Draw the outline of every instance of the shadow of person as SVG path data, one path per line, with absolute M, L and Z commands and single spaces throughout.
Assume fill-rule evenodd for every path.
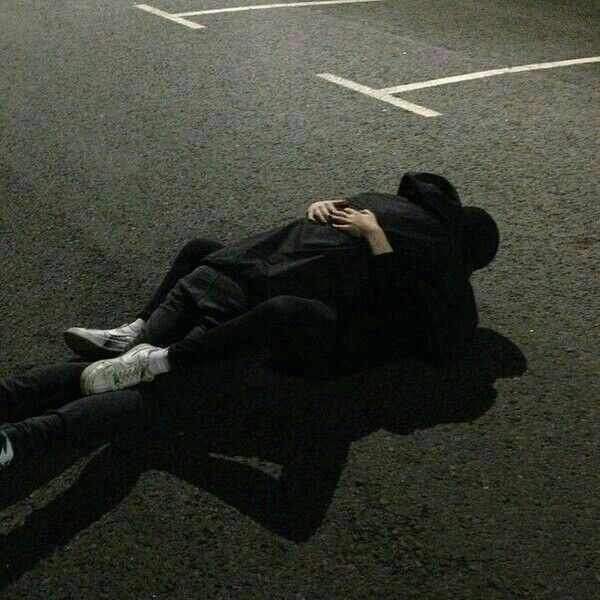
M 499 378 L 520 376 L 526 369 L 526 361 L 519 349 L 506 338 L 490 330 L 480 329 L 471 357 L 451 369 L 434 369 L 412 360 L 334 379 L 288 376 L 263 365 L 253 372 L 253 376 L 210 396 L 201 413 L 171 419 L 149 434 L 135 435 L 103 447 L 94 455 L 71 487 L 42 508 L 28 515 L 24 523 L 0 538 L 0 589 L 19 578 L 26 570 L 124 500 L 142 473 L 151 469 L 164 470 L 212 494 L 280 536 L 298 542 L 307 541 L 321 525 L 346 464 L 350 442 L 381 429 L 402 435 L 444 423 L 472 422 L 491 408 L 497 394 L 492 385 Z M 279 478 L 258 465 L 259 461 L 282 465 Z
M 327 379 L 290 376 L 280 378 L 278 373 L 266 369 L 246 387 L 240 386 L 235 402 L 223 398 L 199 420 L 195 418 L 181 424 L 178 445 L 160 445 L 160 454 L 147 453 L 149 463 L 210 492 L 279 535 L 295 541 L 304 541 L 310 538 L 322 522 L 345 466 L 351 442 L 382 429 L 402 435 L 446 423 L 473 422 L 492 406 L 497 394 L 493 386 L 496 379 L 521 375 L 526 369 L 526 361 L 519 349 L 506 338 L 488 329 L 480 329 L 470 358 L 450 369 L 435 369 L 415 361 L 406 361 L 400 365 L 390 365 L 341 378 Z M 279 479 L 237 461 L 207 456 L 211 454 L 259 459 L 282 465 Z M 263 397 L 263 403 L 256 404 L 256 397 Z M 198 461 L 199 452 L 205 456 Z
M 46 505 L 30 513 L 23 524 L 0 536 L 0 592 L 17 580 L 40 560 L 51 554 L 55 548 L 63 546 L 81 531 L 88 527 L 119 504 L 129 493 L 141 473 L 139 463 L 131 460 L 124 461 L 121 454 L 110 445 L 106 445 L 96 452 L 71 486 Z M 60 464 L 66 464 L 67 456 L 61 456 Z M 39 465 L 44 465 L 48 461 L 41 461 Z

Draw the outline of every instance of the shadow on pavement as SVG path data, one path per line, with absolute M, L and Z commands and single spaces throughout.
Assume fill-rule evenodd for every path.
M 308 540 L 322 522 L 343 471 L 351 442 L 383 428 L 400 435 L 446 423 L 472 422 L 491 408 L 497 393 L 493 387 L 496 378 L 517 377 L 526 371 L 526 359 L 512 341 L 488 329 L 480 329 L 471 358 L 451 369 L 438 370 L 410 361 L 327 381 L 286 376 L 264 367 L 251 382 L 241 384 L 233 403 L 230 389 L 223 397 L 216 397 L 200 420 L 187 418 L 167 425 L 164 433 L 133 437 L 104 446 L 93 456 L 72 485 L 46 505 L 29 514 L 24 523 L 0 538 L 0 591 L 41 560 L 116 506 L 127 496 L 141 474 L 150 469 L 164 470 L 218 497 L 276 534 L 299 543 Z M 10 500 L 0 503 L 1 508 L 17 501 L 50 480 L 85 454 L 81 453 L 75 458 L 62 456 L 47 461 L 7 487 L 0 480 L 0 491 L 9 491 Z M 256 458 L 282 465 L 280 478 L 226 456 Z

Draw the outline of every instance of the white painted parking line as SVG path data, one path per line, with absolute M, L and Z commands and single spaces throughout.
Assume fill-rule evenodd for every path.
M 469 73 L 467 74 L 420 82 L 381 89 L 380 91 L 385 93 L 392 94 L 448 84 L 452 83 L 472 80 L 511 73 L 522 72 L 591 63 L 600 61 L 600 57 L 589 57 L 553 62 L 541 63 L 537 63 L 513 67 L 500 68 L 492 70 Z
M 394 105 L 408 111 L 427 117 L 440 116 L 442 113 L 402 100 L 393 96 L 394 94 L 465 81 L 512 73 L 578 65 L 599 62 L 600 56 L 582 58 L 543 63 L 535 63 L 531 64 L 470 73 L 461 75 L 425 81 L 385 88 L 376 89 L 327 73 L 316 74 L 318 77 Z
M 374 89 L 340 77 L 331 74 L 323 73 L 316 76 L 326 80 L 375 98 L 414 113 L 427 117 L 439 116 L 441 113 L 432 110 L 395 97 L 380 90 Z
M 193 22 L 181 17 L 178 15 L 165 12 L 153 7 L 143 4 L 135 5 L 137 8 L 162 17 L 193 29 L 199 29 L 204 28 L 204 26 Z
M 315 6 L 348 4 L 374 2 L 379 2 L 384 0 L 318 0 L 314 1 L 256 5 L 232 7 L 175 13 L 169 13 L 144 4 L 134 5 L 140 9 L 157 15 L 191 28 L 197 29 L 204 28 L 204 26 L 189 20 L 185 17 L 244 11 L 283 8 L 291 8 Z

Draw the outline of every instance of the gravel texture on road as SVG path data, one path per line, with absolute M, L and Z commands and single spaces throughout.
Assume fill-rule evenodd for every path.
M 277 598 L 299 600 L 363 598 L 535 598 L 584 600 L 598 597 L 598 324 L 598 64 L 511 74 L 408 92 L 398 96 L 443 113 L 428 119 L 315 77 L 326 71 L 376 89 L 490 69 L 600 55 L 597 2 L 401 1 L 266 10 L 190 17 L 207 28 L 193 30 L 141 10 L 125 0 L 63 2 L 3 0 L 0 7 L 0 377 L 68 358 L 61 334 L 68 326 L 113 327 L 133 318 L 185 241 L 204 236 L 226 243 L 299 217 L 313 200 L 368 191 L 394 192 L 405 170 L 433 171 L 452 181 L 466 203 L 483 207 L 497 218 L 503 240 L 496 261 L 472 277 L 482 325 L 471 357 L 451 369 L 437 370 L 413 361 L 331 381 L 306 380 L 261 368 L 211 397 L 206 412 L 175 426 L 163 437 L 138 439 L 44 459 L 0 480 L 0 598 L 14 599 Z M 180 12 L 240 5 L 239 0 L 154 0 L 163 11 Z

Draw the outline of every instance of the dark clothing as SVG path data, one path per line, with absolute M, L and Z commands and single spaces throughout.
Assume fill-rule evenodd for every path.
M 93 447 L 136 434 L 168 430 L 174 419 L 214 422 L 215 414 L 209 398 L 240 381 L 253 367 L 267 363 L 287 373 L 327 379 L 350 374 L 380 364 L 377 343 L 366 353 L 345 354 L 344 348 L 354 349 L 351 342 L 361 336 L 356 331 L 342 327 L 336 311 L 321 301 L 293 296 L 277 296 L 251 305 L 251 296 L 225 275 L 202 265 L 196 272 L 197 281 L 204 280 L 203 292 L 195 297 L 207 331 L 194 324 L 195 335 L 187 334 L 177 353 L 170 352 L 169 357 L 179 368 L 131 388 L 81 397 L 80 374 L 89 363 L 67 363 L 33 369 L 24 375 L 0 380 L 0 423 L 9 435 L 18 457 L 27 458 L 52 452 Z M 179 313 L 168 308 L 170 302 L 164 301 L 151 315 L 143 334 L 151 344 L 166 345 L 183 334 Z M 269 396 L 256 398 L 241 406 L 236 402 L 231 403 L 231 412 L 248 416 L 248 422 L 265 408 L 264 403 L 276 401 Z M 405 351 L 410 357 L 419 332 L 415 330 L 414 335 L 405 335 L 403 342 Z M 169 293 L 166 300 L 178 299 L 177 293 Z M 201 241 L 196 241 L 196 250 L 203 247 Z M 361 348 L 368 349 L 368 340 Z
M 209 254 L 218 250 L 225 246 L 218 242 L 203 238 L 199 238 L 187 242 L 184 246 L 178 253 L 169 270 L 145 307 L 138 313 L 136 317 L 147 321 L 155 310 L 162 304 L 168 294 L 175 286 L 179 280 L 187 275 L 200 265 L 202 260 Z
M 273 365 L 293 373 L 332 377 L 412 357 L 441 366 L 460 360 L 469 348 L 477 326 L 477 311 L 469 280 L 470 270 L 462 263 L 462 209 L 456 193 L 446 180 L 430 174 L 405 174 L 398 194 L 361 194 L 351 199 L 350 206 L 372 210 L 387 236 L 395 252 L 373 256 L 364 240 L 303 218 L 225 248 L 208 240 L 194 240 L 183 249 L 151 301 L 139 316 L 147 321 L 142 341 L 169 346 L 169 359 L 180 368 L 132 388 L 80 397 L 79 378 L 87 363 L 71 363 L 36 369 L 23 376 L 0 380 L 0 416 L 19 457 L 52 450 L 98 445 L 132 433 L 148 431 L 171 418 L 186 418 L 191 412 L 203 416 L 207 396 L 241 377 L 249 367 L 270 360 Z M 260 407 L 247 406 L 242 408 L 250 415 Z
M 209 254 L 223 246 L 213 241 L 200 238 L 189 242 L 180 250 L 167 274 L 148 305 L 138 316 L 146 320 L 144 334 L 136 341 L 166 347 L 179 342 L 169 350 L 170 360 L 175 367 L 189 367 L 198 362 L 213 362 L 267 347 L 273 349 L 269 364 L 281 371 L 301 375 L 322 377 L 325 364 L 329 376 L 379 366 L 385 362 L 383 356 L 390 354 L 380 342 L 381 334 L 373 333 L 373 323 L 357 312 L 357 318 L 346 318 L 341 308 L 309 298 L 282 296 L 270 298 L 271 302 L 265 305 L 261 298 L 227 276 L 208 267 L 203 261 Z M 421 326 L 406 307 L 397 319 L 404 318 L 402 340 L 395 343 L 397 356 L 415 357 L 422 334 Z M 292 333 L 288 320 L 297 322 Z M 185 277 L 197 269 L 190 281 Z
M 143 392 L 144 386 L 82 397 L 79 382 L 81 373 L 88 364 L 83 362 L 59 364 L 32 369 L 24 375 L 0 380 L 0 421 L 15 448 L 15 455 L 21 459 L 25 459 L 48 452 L 57 452 L 101 445 L 122 436 L 149 429 L 152 424 L 153 411 L 158 410 L 162 399 L 165 412 L 169 410 L 174 398 L 165 399 L 158 395 L 154 398 Z
M 353 352 L 351 341 L 360 338 L 359 332 L 342 327 L 336 311 L 319 300 L 290 296 L 278 296 L 261 302 L 218 326 L 211 322 L 205 334 L 186 337 L 178 352 L 168 354 L 179 368 L 131 388 L 81 397 L 80 376 L 87 363 L 67 363 L 32 369 L 25 375 L 0 380 L 0 421 L 15 446 L 17 456 L 21 458 L 57 451 L 80 449 L 96 446 L 139 433 L 148 433 L 158 428 L 162 431 L 168 430 L 174 419 L 215 421 L 214 406 L 210 404 L 211 397 L 240 382 L 254 366 L 269 364 L 286 373 L 328 379 L 349 374 L 381 364 L 376 339 L 361 345 L 363 353 Z M 205 290 L 199 302 L 200 306 L 211 305 L 213 318 L 217 307 L 224 307 L 223 316 L 233 300 L 244 301 L 243 291 L 232 280 L 206 267 L 199 267 L 205 276 Z M 178 314 L 167 309 L 164 303 L 152 313 L 144 333 L 149 343 L 169 343 L 171 336 L 177 336 Z M 250 423 L 253 416 L 266 408 L 265 402 L 275 402 L 276 398 L 259 396 L 242 405 L 232 401 L 230 410 L 247 416 Z M 420 332 L 415 329 L 411 335 L 409 326 L 402 341 L 405 354 L 411 356 Z
M 194 271 L 192 280 L 195 287 L 190 291 L 188 278 L 181 279 L 159 308 L 154 311 L 136 342 L 169 348 L 169 361 L 174 369 L 191 368 L 198 364 L 214 363 L 231 358 L 248 358 L 254 353 L 264 353 L 279 370 L 308 376 L 333 377 L 383 365 L 381 345 L 375 337 L 370 336 L 362 325 L 368 321 L 341 319 L 338 309 L 316 299 L 282 295 L 259 301 L 227 276 L 203 264 Z M 422 332 L 406 312 L 407 318 L 403 328 L 403 339 L 396 341 L 396 353 L 407 358 L 414 357 Z
M 166 433 L 176 424 L 182 425 L 193 419 L 201 440 L 204 430 L 222 429 L 222 433 L 230 433 L 231 423 L 250 423 L 277 399 L 268 394 L 241 402 L 236 397 L 224 397 L 231 403 L 223 401 L 223 392 L 234 388 L 248 372 L 264 360 L 264 356 L 253 356 L 251 361 L 224 360 L 216 370 L 214 365 L 198 365 L 194 368 L 164 374 L 152 381 L 130 388 L 81 397 L 80 374 L 89 363 L 67 363 L 35 368 L 23 375 L 0 380 L 0 425 L 7 433 L 15 449 L 15 456 L 27 464 L 27 459 L 48 453 L 86 449 L 138 434 Z
M 402 179 L 398 195 L 374 193 L 359 194 L 349 200 L 352 208 L 372 210 L 395 252 L 373 256 L 365 240 L 329 226 L 300 218 L 211 253 L 201 261 L 201 266 L 208 266 L 230 277 L 259 301 L 283 295 L 318 300 L 335 309 L 340 317 L 349 327 L 362 332 L 362 340 L 376 340 L 380 362 L 395 362 L 407 357 L 402 344 L 408 322 L 421 331 L 421 343 L 414 357 L 437 366 L 449 365 L 461 359 L 470 347 L 478 325 L 476 304 L 469 279 L 471 273 L 464 263 L 462 246 L 463 212 L 458 195 L 449 182 L 440 176 L 424 173 L 407 173 Z M 184 285 L 191 289 L 200 287 L 195 277 L 204 277 L 201 270 L 186 276 Z
M 141 335 L 136 339 L 136 343 L 146 343 L 166 348 L 184 340 L 190 343 L 171 348 L 171 361 L 174 367 L 182 363 L 176 360 L 177 350 L 183 351 L 205 335 L 210 330 L 249 311 L 259 303 L 258 299 L 243 287 L 224 274 L 205 265 L 201 265 L 184 277 L 180 278 L 161 304 L 151 315 L 145 324 Z

